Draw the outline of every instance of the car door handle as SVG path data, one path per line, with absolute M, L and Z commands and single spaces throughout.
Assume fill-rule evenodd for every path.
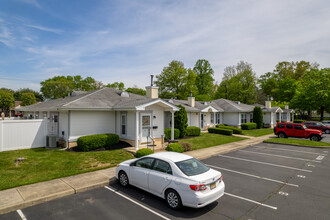
M 169 181 L 169 177 L 165 177 L 163 178 L 167 181 Z

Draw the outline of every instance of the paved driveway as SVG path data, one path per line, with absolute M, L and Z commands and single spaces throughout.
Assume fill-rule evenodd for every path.
M 330 189 L 329 185 L 330 175 L 330 160 L 328 156 L 330 149 L 310 148 L 263 143 L 223 155 L 217 155 L 202 162 L 222 172 L 226 186 L 226 194 L 216 202 L 206 207 L 200 209 L 184 208 L 179 211 L 173 211 L 167 207 L 165 201 L 161 199 L 134 187 L 123 188 L 117 184 L 113 184 L 108 187 L 101 188 L 73 195 L 24 209 L 19 212 L 14 212 L 0 216 L 0 219 L 22 219 L 19 214 L 24 215 L 28 220 L 33 219 L 188 219 L 281 219 L 327 219 L 330 215 Z

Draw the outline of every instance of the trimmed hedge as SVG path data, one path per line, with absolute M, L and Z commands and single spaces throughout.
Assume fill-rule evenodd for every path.
M 85 152 L 100 148 L 110 146 L 114 144 L 119 143 L 119 136 L 115 134 L 98 134 L 94 135 L 90 135 L 81 137 L 77 140 L 78 149 Z
M 233 130 L 226 129 L 220 128 L 208 128 L 208 132 L 211 133 L 222 134 L 227 135 L 231 135 L 233 134 Z
M 153 151 L 152 150 L 147 148 L 142 148 L 144 149 L 138 149 L 140 150 L 136 151 L 136 155 L 134 155 L 138 158 L 151 154 L 152 154 L 155 152 Z
M 236 128 L 237 127 L 228 126 L 220 125 L 216 125 L 217 128 L 221 128 L 226 129 L 233 130 L 233 133 L 236 134 L 242 134 L 242 129 Z
M 170 140 L 171 138 L 171 128 L 166 128 L 165 130 L 164 128 L 164 133 L 166 138 Z M 175 128 L 174 131 L 174 139 L 178 139 L 180 136 L 180 130 Z
M 256 129 L 257 128 L 257 124 L 255 123 L 245 123 L 241 124 L 242 131 L 243 130 L 249 130 Z
M 188 128 L 187 126 L 186 135 L 189 136 L 199 136 L 201 132 L 201 129 L 198 127 L 193 126 L 189 126 Z
M 192 149 L 192 144 L 190 143 L 180 143 L 180 144 L 182 147 L 184 152 L 189 151 L 193 150 Z
M 184 150 L 181 144 L 176 143 L 172 143 L 168 145 L 165 150 L 170 151 L 177 152 L 181 153 L 185 151 Z
M 305 120 L 296 119 L 295 121 L 294 119 L 294 123 L 303 123 Z

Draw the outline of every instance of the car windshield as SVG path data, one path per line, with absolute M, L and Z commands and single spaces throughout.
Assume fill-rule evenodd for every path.
M 192 158 L 190 159 L 174 163 L 179 167 L 179 168 L 182 172 L 188 176 L 192 176 L 201 174 L 207 172 L 210 168 L 207 167 L 199 161 L 194 158 Z

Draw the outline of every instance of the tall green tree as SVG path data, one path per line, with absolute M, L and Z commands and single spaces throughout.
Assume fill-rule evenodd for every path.
M 139 95 L 146 96 L 146 90 L 138 88 L 127 88 L 126 91 L 130 93 L 133 93 Z
M 12 90 L 7 89 L 3 88 L 1 89 L 0 90 L 0 107 L 1 111 L 2 111 L 7 115 L 8 115 L 10 108 L 14 106 L 14 101 L 15 101 Z
M 174 127 L 180 130 L 180 138 L 184 137 L 186 134 L 187 126 L 188 126 L 187 122 L 188 122 L 187 114 L 185 108 L 181 105 L 176 106 L 180 108 L 180 110 L 174 113 Z
M 196 81 L 196 85 L 198 90 L 198 94 L 201 95 L 207 95 L 212 96 L 213 94 L 213 84 L 214 80 L 213 76 L 214 74 L 214 70 L 212 69 L 210 64 L 209 61 L 208 61 L 204 59 L 198 59 L 193 70 L 197 76 Z
M 28 88 L 23 88 L 16 90 L 14 93 L 14 97 L 16 101 L 22 101 L 21 98 L 22 94 L 25 93 L 33 93 L 36 99 L 36 101 L 40 102 L 44 100 L 43 95 L 41 93 Z
M 215 98 L 223 98 L 237 101 L 241 101 L 243 103 L 250 104 L 254 104 L 257 99 L 257 89 L 256 85 L 257 81 L 256 74 L 253 72 L 251 64 L 243 61 L 240 61 L 236 66 L 226 67 L 222 81 L 219 86 L 215 95 Z
M 189 95 L 192 89 L 194 92 L 195 88 L 194 85 L 195 85 L 194 81 L 195 77 L 194 72 L 190 70 L 185 68 L 183 63 L 179 61 L 173 60 L 169 65 L 163 68 L 161 74 L 156 75 L 156 79 L 155 83 L 159 88 L 159 96 L 162 98 L 167 98 L 186 99 Z
M 35 104 L 36 102 L 36 98 L 34 94 L 32 93 L 22 93 L 21 98 L 21 102 L 22 100 L 21 106 L 25 106 Z
M 294 107 L 300 109 L 307 110 L 318 110 L 321 115 L 321 120 L 323 120 L 325 110 L 328 111 L 330 110 L 330 68 L 326 68 L 320 70 L 316 69 L 312 69 L 312 70 L 304 74 L 301 81 L 301 86 L 298 87 L 298 90 L 291 102 Z
M 125 90 L 125 87 L 123 82 L 113 82 L 115 83 L 110 84 L 112 83 L 107 84 L 105 87 L 113 88 L 118 90 L 123 91 Z

